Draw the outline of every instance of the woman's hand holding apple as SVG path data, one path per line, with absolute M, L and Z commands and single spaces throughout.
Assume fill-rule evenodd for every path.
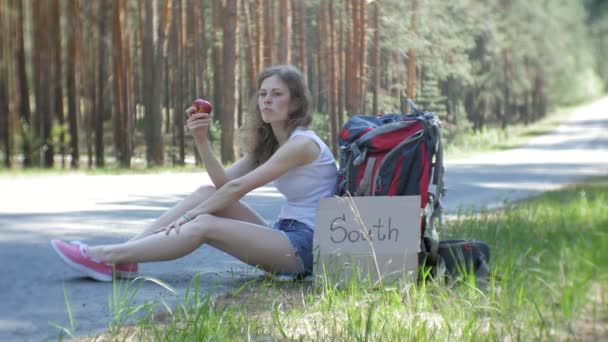
M 209 102 L 204 100 L 199 99 L 194 101 L 192 107 L 190 107 L 186 110 L 186 114 L 188 118 L 186 122 L 189 130 L 194 138 L 196 143 L 201 143 L 206 141 L 208 136 L 208 130 L 211 123 L 211 115 L 212 107 Z

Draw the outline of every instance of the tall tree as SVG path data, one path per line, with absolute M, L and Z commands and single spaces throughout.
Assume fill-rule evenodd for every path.
M 502 128 L 506 129 L 509 119 L 511 115 L 510 111 L 511 93 L 509 65 L 509 48 L 505 45 L 509 43 L 507 41 L 503 47 L 501 52 L 502 58 L 502 73 L 503 79 L 502 118 Z M 510 0 L 500 0 L 501 8 L 505 16 L 510 9 L 511 5 Z M 509 36 L 505 39 L 509 41 Z
M 359 112 L 366 112 L 366 97 L 367 63 L 367 56 L 368 52 L 367 41 L 367 0 L 359 0 L 358 11 L 359 9 L 358 18 L 359 24 L 358 33 L 359 31 L 358 37 L 359 41 L 358 46 L 360 50 L 359 52 L 359 60 L 358 64 L 359 68 L 358 75 L 358 82 L 357 97 L 358 101 L 357 106 Z
M 338 127 L 343 127 L 344 122 L 344 111 L 346 87 L 347 74 L 346 57 L 346 50 L 344 46 L 346 44 L 345 29 L 345 17 L 343 14 L 345 8 L 344 4 L 345 0 L 341 1 L 341 10 L 338 15 L 339 19 L 339 30 L 338 47 L 338 72 L 340 76 L 339 80 L 338 91 Z
M 241 6 L 244 17 L 245 28 L 245 39 L 246 43 L 247 51 L 246 59 L 248 84 L 247 85 L 248 90 L 246 94 L 251 95 L 255 90 L 257 81 L 256 77 L 257 67 L 256 69 L 257 60 L 256 62 L 257 55 L 254 37 L 255 33 L 253 32 L 254 28 L 251 17 L 250 11 L 249 0 L 242 0 Z
M 126 84 L 124 83 L 125 63 L 125 55 L 123 41 L 123 27 L 121 18 L 122 8 L 120 0 L 113 0 L 112 4 L 113 32 L 113 67 L 114 89 L 114 117 L 113 121 L 114 129 L 114 141 L 117 159 L 121 167 L 126 168 L 130 168 L 131 164 L 131 147 L 129 143 L 130 140 L 128 135 L 130 131 L 127 118 L 127 107 L 124 96 Z
M 339 83 L 338 78 L 339 76 L 337 59 L 338 57 L 335 24 L 334 3 L 330 0 L 327 4 L 328 24 L 328 29 L 329 47 L 327 55 L 328 60 L 330 83 L 329 81 L 330 90 L 329 94 L 330 102 L 330 109 L 329 113 L 330 117 L 330 131 L 331 148 L 334 155 L 338 155 L 337 133 L 338 135 L 338 115 L 341 115 L 338 111 L 338 87 Z
M 264 43 L 265 45 L 264 34 L 264 22 L 265 4 L 265 0 L 254 0 L 255 2 L 256 10 L 251 12 L 255 12 L 256 32 L 256 43 L 257 59 L 256 57 L 257 65 L 255 75 L 258 76 L 265 65 L 265 61 L 264 58 L 266 49 Z
M 413 48 L 409 48 L 407 52 L 407 97 L 415 101 L 416 69 L 416 50 Z M 416 34 L 416 23 L 417 9 L 418 5 L 417 0 L 411 0 L 411 12 L 410 29 L 413 34 Z
M 107 29 L 107 22 L 110 2 L 106 1 L 97 2 L 98 8 L 98 33 L 97 62 L 97 82 L 95 100 L 95 109 L 93 113 L 93 119 L 95 142 L 95 161 L 96 167 L 101 168 L 105 166 L 104 145 L 104 123 L 108 110 L 106 105 L 108 102 L 105 95 L 105 91 L 107 87 L 106 62 L 107 39 L 106 35 Z
M 357 75 L 359 71 L 358 62 L 359 42 L 357 29 L 359 25 L 354 14 L 359 12 L 356 9 L 356 4 L 358 4 L 358 0 L 345 0 L 345 13 L 347 20 L 347 26 L 346 39 L 348 42 L 347 46 L 345 66 L 346 68 L 346 82 L 345 86 L 346 108 L 349 116 L 355 114 L 357 111 L 357 101 L 356 97 L 357 83 Z
M 124 65 L 124 69 L 121 75 L 124 86 L 122 93 L 125 117 L 127 124 L 126 144 L 129 146 L 129 156 L 131 156 L 135 145 L 135 118 L 136 110 L 134 93 L 133 78 L 132 57 L 133 49 L 131 49 L 131 38 L 133 35 L 133 31 L 130 26 L 132 16 L 129 15 L 128 1 L 121 1 L 123 7 L 122 11 L 124 14 L 124 25 L 127 29 L 123 35 L 123 39 L 122 41 L 124 54 L 123 59 Z
M 69 21 L 67 55 L 68 58 L 66 74 L 67 78 L 68 120 L 69 125 L 70 141 L 71 167 L 78 168 L 80 157 L 78 140 L 79 136 L 78 123 L 79 109 L 78 105 L 79 91 L 79 87 L 77 83 L 78 79 L 76 74 L 78 69 L 79 58 L 78 41 L 79 39 L 80 25 L 79 0 L 72 0 L 68 2 L 68 15 Z
M 150 1 L 144 2 L 145 21 L 144 22 L 142 55 L 143 61 L 143 94 L 144 104 L 146 111 L 144 119 L 146 148 L 146 160 L 148 165 L 153 166 L 162 166 L 164 163 L 164 144 L 162 136 L 162 117 L 161 106 L 163 78 L 163 61 L 165 53 L 165 42 L 170 19 L 170 0 L 164 0 L 160 6 L 160 14 L 161 16 L 156 35 L 156 43 L 154 39 L 155 33 L 153 22 L 155 15 L 154 3 Z
M 265 67 L 274 64 L 275 61 L 274 54 L 275 56 L 274 43 L 275 26 L 274 21 L 275 17 L 274 13 L 275 13 L 274 0 L 264 0 L 263 13 L 264 32 L 263 37 L 264 37 L 263 46 L 263 66 Z
M 224 17 L 223 10 L 222 0 L 213 0 L 212 5 L 213 5 L 212 12 L 212 43 L 213 47 L 212 51 L 213 67 L 213 79 L 214 119 L 219 121 L 224 112 L 223 107 L 223 97 L 224 91 L 220 91 L 223 89 L 223 67 L 225 63 L 222 56 L 222 32 L 223 28 L 221 19 Z M 230 82 L 227 79 L 226 82 Z
M 207 76 L 207 50 L 208 50 L 205 32 L 207 31 L 205 27 L 206 23 L 206 16 L 205 9 L 201 1 L 194 1 L 193 4 L 195 11 L 196 26 L 195 41 L 195 48 L 194 50 L 195 54 L 194 58 L 195 62 L 195 70 L 194 74 L 195 78 L 195 93 L 198 96 L 203 96 L 207 97 L 205 85 L 205 79 Z
M 237 122 L 239 93 L 239 78 L 238 47 L 239 27 L 238 23 L 239 5 L 239 1 L 228 1 L 225 5 L 223 13 L 224 32 L 224 71 L 223 75 L 224 85 L 224 93 L 222 109 L 222 116 L 221 120 L 222 128 L 221 160 L 225 163 L 234 161 L 236 157 L 235 142 L 235 134 Z
M 34 41 L 35 45 L 33 50 L 34 60 L 35 99 L 36 103 L 35 120 L 34 119 L 36 136 L 39 141 L 40 148 L 39 153 L 39 162 L 41 167 L 52 167 L 54 151 L 51 138 L 52 114 L 51 96 L 50 91 L 52 88 L 50 74 L 47 70 L 47 66 L 52 65 L 52 57 L 50 45 L 49 14 L 49 9 L 50 3 L 46 1 L 38 4 L 38 6 L 34 6 L 32 13 L 34 26 Z
M 8 83 L 8 74 L 9 52 L 8 35 L 0 34 L 0 138 L 4 155 L 3 165 L 9 169 L 11 166 L 11 158 L 12 154 L 11 139 L 9 128 L 11 124 L 9 108 Z M 0 32 L 9 32 L 10 20 L 6 6 L 0 6 Z
M 54 86 L 52 98 L 54 99 L 54 111 L 60 128 L 59 139 L 59 153 L 61 156 L 61 161 L 62 167 L 65 167 L 65 135 L 64 130 L 65 122 L 63 102 L 63 91 L 62 80 L 63 76 L 62 69 L 63 61 L 61 57 L 61 53 L 62 49 L 61 42 L 62 41 L 60 20 L 61 16 L 61 0 L 53 0 L 51 7 L 51 13 L 50 17 L 51 21 L 50 29 L 52 30 L 51 34 L 53 41 L 53 50 L 54 54 L 53 59 L 54 62 L 52 75 Z
M 83 101 L 83 115 L 81 116 L 84 120 L 84 131 L 86 147 L 87 163 L 87 168 L 92 169 L 94 160 L 93 149 L 94 138 L 93 131 L 94 129 L 93 122 L 95 107 L 95 88 L 97 83 L 96 76 L 97 57 L 95 39 L 81 40 L 81 46 L 82 56 L 79 73 L 79 82 L 81 85 L 81 91 L 86 101 Z M 96 16 L 98 12 L 93 2 L 84 2 L 82 5 L 81 16 L 85 18 L 90 18 Z M 96 25 L 83 25 L 82 31 L 81 35 L 85 37 L 94 37 L 96 32 Z
M 294 40 L 296 43 L 298 54 L 297 65 L 305 78 L 306 79 L 308 74 L 307 57 L 307 50 L 306 46 L 307 42 L 306 35 L 307 37 L 306 28 L 306 12 L 307 0 L 293 0 L 292 5 L 294 16 Z
M 16 40 L 17 46 L 15 50 L 15 57 L 17 68 L 17 73 L 19 100 L 20 127 L 21 127 L 23 162 L 24 167 L 31 167 L 33 162 L 32 157 L 32 132 L 30 100 L 29 88 L 26 67 L 27 62 L 25 52 L 25 44 L 24 27 L 26 24 L 23 5 L 24 0 L 15 0 L 17 16 L 16 25 Z
M 379 52 L 380 54 L 380 33 L 379 35 L 380 28 L 379 23 L 380 11 L 380 7 L 379 0 L 377 0 L 372 3 L 373 10 L 372 15 L 371 25 L 371 29 L 373 32 L 373 42 L 372 49 L 370 52 L 371 57 L 370 60 L 370 65 L 372 72 L 372 80 L 371 85 L 373 96 L 372 113 L 376 114 L 379 113 L 378 108 L 378 97 L 380 85 Z
M 291 64 L 291 53 L 292 19 L 292 13 L 290 4 L 290 0 L 280 0 L 279 5 L 279 41 L 278 62 L 282 64 Z
M 327 40 L 327 9 L 325 0 L 321 0 L 320 7 L 317 18 L 317 80 L 317 109 L 322 112 L 325 110 L 327 104 L 328 82 L 328 76 L 326 60 Z

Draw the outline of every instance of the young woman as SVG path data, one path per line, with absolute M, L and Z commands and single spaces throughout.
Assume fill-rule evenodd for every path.
M 111 281 L 114 273 L 118 276 L 137 272 L 139 262 L 171 260 L 187 255 L 205 243 L 219 249 L 246 263 L 260 268 L 270 273 L 300 275 L 312 270 L 312 242 L 316 211 L 319 199 L 333 195 L 336 186 L 337 168 L 331 151 L 315 133 L 307 128 L 311 121 L 309 91 L 299 71 L 295 67 L 282 65 L 268 68 L 258 78 L 257 104 L 249 123 L 244 147 L 248 153 L 226 170 L 212 154 L 208 139 L 209 113 L 196 113 L 194 108 L 188 108 L 187 126 L 194 138 L 197 149 L 214 186 L 202 186 L 156 220 L 133 239 L 119 244 L 90 246 L 77 242 L 51 241 L 53 248 L 66 263 L 94 279 L 101 281 Z M 256 213 L 239 200 L 247 193 L 272 181 L 287 200 L 272 228 Z

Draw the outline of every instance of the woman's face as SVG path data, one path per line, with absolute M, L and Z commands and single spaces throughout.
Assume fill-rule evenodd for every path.
M 283 122 L 287 121 L 290 110 L 291 95 L 287 85 L 278 75 L 273 75 L 263 80 L 258 92 L 258 104 L 263 121 L 270 124 L 278 122 Z

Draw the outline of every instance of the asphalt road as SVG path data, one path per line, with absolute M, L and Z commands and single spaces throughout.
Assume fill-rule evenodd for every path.
M 52 250 L 48 242 L 54 238 L 100 243 L 119 242 L 134 235 L 139 229 L 176 203 L 199 185 L 210 182 L 205 173 L 104 176 L 0 176 L 0 259 L 4 266 L 0 278 L 0 341 L 41 341 L 58 339 L 59 331 L 52 323 L 70 329 L 77 335 L 95 335 L 107 329 L 113 316 L 109 304 L 114 298 L 112 285 L 88 280 L 65 266 Z M 449 213 L 472 209 L 491 208 L 506 202 L 528 197 L 592 175 L 608 174 L 608 97 L 576 110 L 568 121 L 551 134 L 536 138 L 523 148 L 479 155 L 447 162 L 446 180 L 448 189 L 445 205 Z M 174 289 L 173 293 L 151 282 L 144 282 L 134 298 L 134 305 L 161 300 L 171 307 L 182 301 L 192 278 L 201 274 L 201 294 L 215 294 L 237 287 L 245 281 L 260 278 L 260 272 L 211 247 L 202 247 L 194 253 L 176 261 L 145 264 L 140 265 L 140 274 L 163 281 Z M 273 221 L 283 200 L 272 186 L 259 189 L 243 200 L 269 221 Z M 67 307 L 68 303 L 73 314 L 74 328 L 70 326 Z

